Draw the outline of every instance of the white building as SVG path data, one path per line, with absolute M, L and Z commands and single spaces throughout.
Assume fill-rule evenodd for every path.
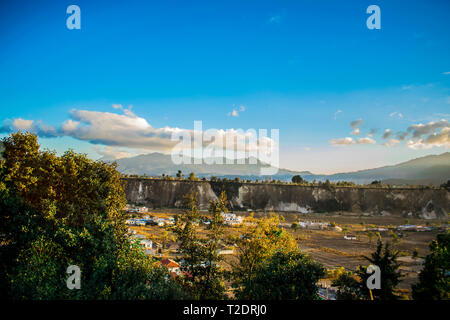
M 140 242 L 146 250 L 147 249 L 152 249 L 153 245 L 153 244 L 152 240 L 141 240 Z
M 140 226 L 145 226 L 146 224 L 146 222 L 142 220 L 136 220 L 135 223 L 135 225 Z
M 318 230 L 323 230 L 328 228 L 329 226 L 329 224 L 328 223 L 318 222 L 307 221 L 305 222 L 301 221 L 298 223 L 300 228 Z
M 232 249 L 224 249 L 222 250 L 218 250 L 218 254 L 221 255 L 230 255 L 234 254 L 234 250 Z
M 225 224 L 233 226 L 234 225 L 238 225 L 242 224 L 243 220 L 243 217 L 241 216 L 237 216 L 236 214 L 232 213 L 226 213 L 222 212 L 221 214 L 223 218 Z

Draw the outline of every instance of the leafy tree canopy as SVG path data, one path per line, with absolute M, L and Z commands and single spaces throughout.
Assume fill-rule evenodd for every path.
M 413 299 L 430 300 L 450 300 L 450 232 L 445 234 L 441 234 L 437 236 L 437 239 L 431 242 L 429 247 L 431 252 L 425 259 L 424 267 L 419 276 L 419 283 L 412 286 L 413 294 Z
M 145 255 L 140 245 L 128 238 L 124 222 L 125 197 L 120 177 L 114 165 L 93 161 L 82 155 L 69 151 L 58 157 L 55 152 L 41 151 L 35 134 L 17 132 L 2 140 L 5 147 L 0 165 L 0 255 L 0 294 L 1 298 L 26 299 L 158 299 L 184 297 L 177 284 L 167 278 L 167 270 L 154 266 L 153 259 Z M 65 272 L 70 265 L 77 265 L 81 270 L 81 290 L 69 290 L 65 284 L 69 275 Z

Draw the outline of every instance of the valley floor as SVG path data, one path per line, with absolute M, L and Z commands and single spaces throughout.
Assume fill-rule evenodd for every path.
M 312 258 L 323 264 L 329 270 L 342 267 L 349 271 L 355 271 L 358 266 L 369 264 L 362 256 L 369 256 L 376 249 L 376 236 L 369 237 L 368 230 L 374 228 L 384 228 L 391 230 L 401 225 L 410 224 L 427 226 L 436 228 L 435 230 L 419 232 L 415 231 L 409 231 L 395 232 L 400 235 L 395 242 L 392 231 L 379 232 L 383 242 L 387 241 L 394 242 L 395 248 L 400 252 L 399 259 L 404 276 L 399 286 L 403 294 L 411 296 L 411 285 L 417 281 L 425 257 L 429 252 L 428 244 L 446 227 L 443 220 L 431 220 L 411 219 L 407 221 L 400 217 L 366 217 L 349 213 L 309 214 L 301 214 L 281 213 L 285 220 L 282 225 L 286 231 L 292 233 L 296 239 L 301 250 L 310 254 Z M 156 226 L 133 226 L 132 229 L 139 233 L 146 235 L 147 239 L 164 242 L 164 248 L 154 256 L 177 259 L 177 245 L 170 228 L 163 228 Z M 294 230 L 291 226 L 293 222 L 306 221 L 332 223 L 343 229 L 342 231 L 301 229 Z M 239 236 L 250 226 L 245 225 L 233 227 L 227 226 L 225 232 L 227 236 Z M 167 218 L 181 212 L 177 210 L 160 211 L 160 210 L 147 213 L 156 217 Z M 230 264 L 237 260 L 236 249 L 233 254 L 224 255 L 223 267 L 227 270 L 231 268 Z M 355 236 L 355 240 L 344 239 L 344 234 L 351 234 Z M 253 213 L 254 218 L 259 218 L 265 215 L 264 213 Z M 239 215 L 248 216 L 248 212 L 234 212 Z M 418 251 L 418 258 L 412 258 L 414 250 Z M 330 285 L 330 281 L 326 281 L 322 283 Z M 234 249 L 232 247 L 228 247 L 224 250 Z M 201 225 L 198 232 L 202 232 Z

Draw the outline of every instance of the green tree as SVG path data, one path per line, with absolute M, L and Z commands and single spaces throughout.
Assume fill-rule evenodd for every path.
M 391 247 L 388 241 L 385 245 L 381 240 L 378 240 L 377 247 L 370 257 L 365 257 L 370 263 L 379 267 L 381 274 L 381 289 L 376 289 L 372 290 L 374 299 L 385 300 L 394 300 L 399 298 L 395 293 L 395 288 L 400 283 L 401 273 L 399 269 L 400 265 L 397 260 L 398 255 L 398 251 L 391 248 Z M 366 267 L 360 267 L 359 275 L 362 280 L 363 287 L 364 287 L 369 276 Z M 367 296 L 368 289 L 364 288 L 366 295 Z
M 275 215 L 257 220 L 255 226 L 249 228 L 241 237 L 237 243 L 238 263 L 233 264 L 232 279 L 233 277 L 233 287 L 236 288 L 236 296 L 241 299 L 249 299 L 249 292 L 245 288 L 250 288 L 255 275 L 255 271 L 259 264 L 266 260 L 277 251 L 289 252 L 297 249 L 297 243 L 290 233 L 286 232 L 279 227 L 280 221 L 280 217 L 276 215 Z
M 291 179 L 292 183 L 300 184 L 305 182 L 305 180 L 299 175 L 294 175 Z
M 219 299 L 224 297 L 225 288 L 224 281 L 224 274 L 222 269 L 218 264 L 218 262 L 222 261 L 222 257 L 219 253 L 219 245 L 223 236 L 224 228 L 224 224 L 222 214 L 228 212 L 227 205 L 228 201 L 227 200 L 225 191 L 223 191 L 218 200 L 210 201 L 209 213 L 210 215 L 210 226 L 205 245 L 205 253 L 206 258 L 205 260 L 204 279 L 202 287 L 201 298 L 208 299 Z
M 82 225 L 100 215 L 118 222 L 124 220 L 125 216 L 122 210 L 126 203 L 123 184 L 120 174 L 116 169 L 116 164 L 109 164 L 89 159 L 86 155 L 74 153 L 71 149 L 59 157 L 53 151 L 41 151 L 36 136 L 29 133 L 23 133 L 17 132 L 3 139 L 5 148 L 4 155 L 4 167 L 0 179 L 7 190 L 17 193 L 26 203 L 46 216 L 63 219 L 70 225 Z
M 193 298 L 198 299 L 220 299 L 224 297 L 224 290 L 223 273 L 217 262 L 221 261 L 221 257 L 218 253 L 220 239 L 223 233 L 223 219 L 221 213 L 227 211 L 226 205 L 227 201 L 224 191 L 217 201 L 211 201 L 209 210 L 210 216 L 210 228 L 206 237 L 200 237 L 195 225 L 196 222 L 205 218 L 200 215 L 197 202 L 197 194 L 192 192 L 185 197 L 186 207 L 184 214 L 178 215 L 175 224 L 174 231 L 180 244 L 179 250 L 182 255 L 181 267 L 185 274 L 183 278 L 183 285 L 190 293 Z
M 360 300 L 362 295 L 361 292 L 361 285 L 359 281 L 357 276 L 350 272 L 343 271 L 337 278 L 333 280 L 332 285 L 338 288 L 337 295 L 337 300 Z
M 325 270 L 322 265 L 314 261 L 308 256 L 302 253 L 298 250 L 294 250 L 286 252 L 277 251 L 257 265 L 252 278 L 250 282 L 245 283 L 242 292 L 247 299 L 266 300 L 311 300 L 318 299 L 317 291 L 318 291 L 317 283 L 319 279 L 325 275 Z
M 188 179 L 191 181 L 196 181 L 197 179 L 194 173 L 192 171 L 189 175 Z
M 145 255 L 140 245 L 132 243 L 125 231 L 123 206 L 126 202 L 120 175 L 115 169 L 115 165 L 92 161 L 85 156 L 69 151 L 59 157 L 53 152 L 41 151 L 35 135 L 20 132 L 3 139 L 5 150 L 0 165 L 0 234 L 1 238 L 0 259 L 1 297 L 18 299 L 134 299 L 182 297 L 178 285 L 166 277 L 166 270 L 154 266 L 152 258 Z M 82 273 L 82 290 L 68 290 L 66 286 L 66 270 L 69 265 L 78 265 Z
M 365 257 L 370 263 L 379 267 L 381 274 L 381 289 L 373 289 L 372 292 L 374 299 L 379 300 L 395 300 L 399 298 L 394 291 L 400 280 L 401 274 L 399 270 L 399 264 L 397 261 L 398 251 L 391 249 L 389 243 L 383 244 L 381 240 L 378 240 L 377 249 L 372 253 L 371 257 Z M 334 282 L 339 289 L 339 296 L 343 299 L 370 299 L 370 294 L 366 284 L 370 274 L 367 273 L 367 266 L 359 266 L 359 267 L 355 275 L 349 274 L 344 274 Z
M 445 234 L 439 234 L 436 240 L 433 240 L 430 244 L 430 254 L 426 256 L 423 270 L 419 275 L 419 282 L 412 286 L 413 296 L 414 299 L 427 300 L 450 300 L 450 232 Z

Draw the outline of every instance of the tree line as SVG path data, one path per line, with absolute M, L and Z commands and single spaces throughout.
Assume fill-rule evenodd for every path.
M 251 183 L 268 184 L 291 185 L 295 185 L 317 187 L 328 189 L 339 187 L 371 188 L 382 188 L 387 189 L 396 188 L 395 185 L 385 183 L 379 180 L 375 180 L 367 184 L 358 184 L 352 181 L 331 181 L 327 179 L 324 181 L 314 179 L 310 182 L 300 175 L 295 175 L 288 181 L 277 179 L 272 179 L 270 176 L 253 179 L 242 179 L 241 177 L 237 176 L 233 178 L 225 177 L 217 177 L 213 175 L 209 176 L 197 177 L 193 171 L 188 174 L 184 174 L 181 169 L 174 176 L 164 173 L 159 176 L 149 176 L 145 174 L 140 175 L 136 174 L 122 174 L 122 177 L 127 178 L 153 179 L 173 181 L 205 181 L 214 182 L 237 183 Z M 450 190 L 450 180 L 438 186 L 428 185 L 401 185 L 400 188 L 419 189 L 425 189 L 438 188 Z

